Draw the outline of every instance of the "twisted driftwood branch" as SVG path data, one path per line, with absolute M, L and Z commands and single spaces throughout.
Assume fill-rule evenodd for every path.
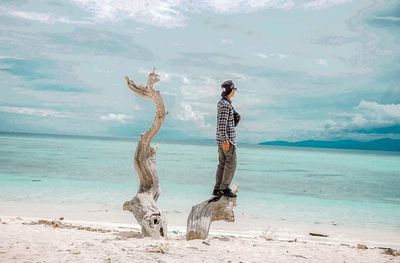
M 137 94 L 143 97 L 152 99 L 156 106 L 156 114 L 152 125 L 148 131 L 142 133 L 138 142 L 134 158 L 134 166 L 140 182 L 140 186 L 136 195 L 131 201 L 126 201 L 123 206 L 123 210 L 131 211 L 142 228 L 143 235 L 159 239 L 166 236 L 167 232 L 167 225 L 166 220 L 157 205 L 156 202 L 160 194 L 159 180 L 156 171 L 156 150 L 150 144 L 152 139 L 160 129 L 167 114 L 161 94 L 158 90 L 154 90 L 153 85 L 159 80 L 159 76 L 154 70 L 149 74 L 146 86 L 138 85 L 132 80 L 126 77 L 128 87 Z
M 192 207 L 192 208 L 187 220 L 187 229 L 186 238 L 187 240 L 200 239 L 207 239 L 211 223 L 213 221 L 223 220 L 229 222 L 234 222 L 234 214 L 233 210 L 236 205 L 236 198 L 230 198 L 223 196 L 218 197 L 214 197 L 207 200 Z M 239 187 L 235 185 L 232 189 L 232 192 L 236 193 Z

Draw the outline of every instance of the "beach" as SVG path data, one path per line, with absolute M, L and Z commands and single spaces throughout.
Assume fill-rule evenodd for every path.
M 216 165 L 216 154 L 214 144 L 189 144 L 162 142 L 157 144 L 157 171 L 160 179 L 161 193 L 158 203 L 168 222 L 168 240 L 154 240 L 140 236 L 139 226 L 131 213 L 122 210 L 122 204 L 134 196 L 139 186 L 131 163 L 136 141 L 101 138 L 80 138 L 64 136 L 35 136 L 7 134 L 0 136 L 1 151 L 0 158 L 0 254 L 1 262 L 235 262 L 399 262 L 400 256 L 395 256 L 400 247 L 400 208 L 398 188 L 400 181 L 398 174 L 400 159 L 396 153 L 375 152 L 276 148 L 272 147 L 244 146 L 238 147 L 239 162 L 234 182 L 240 185 L 235 212 L 235 222 L 212 222 L 209 237 L 205 240 L 185 241 L 186 220 L 192 206 L 209 198 L 211 193 Z
M 361 245 L 357 239 L 349 240 L 326 237 L 317 237 L 292 234 L 290 238 L 287 233 L 272 233 L 267 232 L 257 233 L 234 233 L 212 231 L 208 239 L 185 241 L 185 232 L 180 228 L 170 228 L 167 240 L 156 240 L 142 237 L 138 226 L 128 225 L 105 224 L 63 220 L 50 220 L 1 216 L 0 229 L 2 237 L 0 241 L 0 252 L 1 262 L 400 262 L 400 256 L 389 255 L 399 251 L 382 248 L 378 242 L 364 240 Z M 391 249 L 400 249 L 398 241 Z

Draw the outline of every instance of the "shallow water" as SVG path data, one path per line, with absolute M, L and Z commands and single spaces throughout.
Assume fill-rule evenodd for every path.
M 257 217 L 313 224 L 333 224 L 374 228 L 400 231 L 400 155 L 396 153 L 342 150 L 239 145 L 237 149 L 238 164 L 234 182 L 240 184 L 237 213 L 251 217 Z M 137 190 L 138 184 L 132 162 L 136 141 L 58 136 L 41 136 L 1 134 L 0 139 L 0 202 L 37 202 L 61 205 L 90 204 L 118 206 L 133 196 Z M 159 202 L 164 210 L 186 213 L 192 205 L 208 198 L 212 191 L 217 163 L 217 146 L 208 144 L 168 143 L 157 143 L 157 168 L 162 192 Z

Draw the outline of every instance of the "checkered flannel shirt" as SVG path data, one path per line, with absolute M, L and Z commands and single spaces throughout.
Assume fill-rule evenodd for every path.
M 216 143 L 219 145 L 228 140 L 234 145 L 236 145 L 236 133 L 234 121 L 234 111 L 232 106 L 229 102 L 222 98 L 218 101 L 217 108 L 217 118 L 216 139 Z

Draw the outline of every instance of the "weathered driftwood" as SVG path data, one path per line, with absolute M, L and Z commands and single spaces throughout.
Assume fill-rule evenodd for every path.
M 234 222 L 234 214 L 233 210 L 236 205 L 236 198 L 230 198 L 223 196 L 218 197 L 214 197 L 207 200 L 192 207 L 192 208 L 187 220 L 187 229 L 186 238 L 187 240 L 200 239 L 207 239 L 211 223 L 213 221 L 223 220 L 229 222 Z M 234 186 L 232 190 L 235 194 L 238 190 L 238 186 Z
M 156 114 L 152 125 L 148 131 L 141 134 L 139 141 L 138 141 L 134 158 L 134 166 L 140 181 L 140 185 L 136 196 L 130 201 L 126 201 L 123 206 L 123 210 L 131 211 L 142 228 L 143 235 L 159 239 L 167 236 L 167 225 L 165 217 L 157 206 L 156 202 L 160 194 L 159 180 L 156 171 L 156 150 L 149 143 L 159 130 L 167 114 L 162 97 L 159 91 L 153 89 L 153 85 L 159 80 L 159 76 L 154 70 L 149 74 L 146 86 L 138 85 L 126 77 L 128 87 L 137 94 L 143 97 L 152 99 L 156 106 Z

